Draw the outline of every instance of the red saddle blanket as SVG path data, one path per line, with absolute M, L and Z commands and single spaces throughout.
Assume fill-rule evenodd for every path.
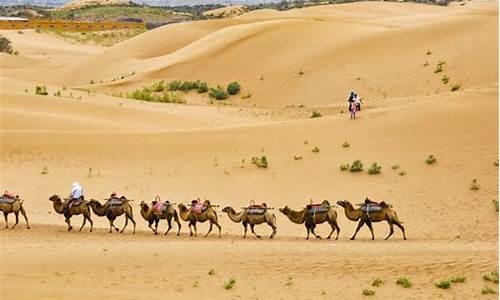
M 191 206 L 191 210 L 196 214 L 199 214 L 203 212 L 207 209 L 207 206 L 203 203 L 196 203 Z
M 312 215 L 315 214 L 327 212 L 329 209 L 329 207 L 322 204 L 310 204 L 305 207 L 308 209 L 308 213 Z
M 5 203 L 10 204 L 14 203 L 16 199 L 12 197 L 11 197 L 4 196 L 0 197 L 0 203 Z
M 167 205 L 165 203 L 159 202 L 161 203 L 156 203 L 153 207 L 153 212 L 157 214 L 161 214 L 165 209 L 166 211 Z

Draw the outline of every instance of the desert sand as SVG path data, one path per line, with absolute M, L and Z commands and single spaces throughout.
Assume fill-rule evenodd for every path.
M 22 221 L 15 229 L 0 229 L 0 295 L 2 299 L 305 299 L 361 299 L 363 288 L 373 289 L 377 299 L 495 299 L 498 295 L 481 295 L 484 285 L 498 290 L 498 285 L 484 281 L 481 276 L 498 269 L 498 213 L 491 202 L 498 199 L 498 37 L 498 1 L 444 7 L 405 3 L 365 2 L 323 6 L 280 12 L 269 10 L 254 11 L 232 18 L 188 22 L 160 27 L 110 47 L 73 44 L 46 33 L 6 31 L 0 33 L 10 39 L 19 56 L 0 54 L 1 186 L 22 196 L 32 229 L 27 230 Z M 391 202 L 407 230 L 406 242 L 397 228 L 390 240 L 382 240 L 388 234 L 388 223 L 374 223 L 375 242 L 366 227 L 351 241 L 357 223 L 347 220 L 341 207 L 337 207 L 340 240 L 305 240 L 305 226 L 291 223 L 275 208 L 278 230 L 275 240 L 266 239 L 271 229 L 264 224 L 255 228 L 264 238 L 242 237 L 243 229 L 218 210 L 223 235 L 219 240 L 214 232 L 204 239 L 208 224 L 198 224 L 199 237 L 189 237 L 188 225 L 183 221 L 181 235 L 154 236 L 139 213 L 139 202 L 152 200 L 157 195 L 174 202 L 185 203 L 199 196 L 223 207 L 230 204 L 238 210 L 252 199 L 276 208 L 288 205 L 297 209 L 312 201 L 346 199 L 357 204 L 366 197 Z M 74 180 L 83 186 L 87 198 L 104 199 L 114 190 L 132 199 L 138 232 L 108 233 L 108 221 L 93 215 L 95 231 L 67 232 L 63 217 L 55 213 L 48 198 L 51 194 L 67 195 Z M 204 80 L 213 85 L 238 81 L 251 98 L 233 97 L 226 104 L 210 104 L 207 96 L 190 93 L 184 96 L 188 104 L 149 103 L 115 96 L 159 80 Z M 340 172 L 340 165 L 360 158 L 367 169 L 373 161 L 382 165 L 382 174 Z M 347 95 L 353 89 L 360 94 L 365 105 L 355 121 L 345 114 Z M 467 280 L 444 291 L 434 286 L 437 281 L 456 275 L 467 276 Z M 268 169 L 256 168 L 250 158 L 265 155 L 270 163 Z M 401 276 L 409 277 L 414 286 L 405 289 L 394 282 Z M 49 96 L 34 95 L 36 84 L 47 85 Z M 329 226 L 323 223 L 317 230 L 323 237 L 329 233 Z M 370 286 L 376 276 L 386 281 L 379 287 Z M 237 282 L 229 291 L 223 286 L 232 277 Z M 479 180 L 480 190 L 469 189 L 473 178 Z M 432 153 L 438 160 L 430 166 L 424 160 Z M 321 118 L 308 118 L 314 109 L 324 114 Z M 433 73 L 439 61 L 444 61 L 443 72 Z M 71 223 L 78 228 L 83 217 L 74 216 Z M 451 85 L 461 85 L 452 93 Z M 444 85 L 443 75 L 450 77 Z

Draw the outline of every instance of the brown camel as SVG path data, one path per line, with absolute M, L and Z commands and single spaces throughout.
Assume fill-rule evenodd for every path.
M 86 223 L 86 220 L 89 220 L 90 224 L 90 232 L 92 232 L 93 226 L 93 222 L 91 219 L 91 211 L 89 207 L 89 203 L 86 201 L 81 201 L 76 203 L 69 208 L 69 206 L 65 211 L 64 207 L 65 205 L 62 200 L 58 195 L 54 195 L 49 198 L 49 201 L 52 201 L 54 209 L 58 214 L 63 214 L 65 218 L 65 221 L 68 225 L 68 231 L 72 230 L 72 227 L 70 223 L 70 219 L 73 215 L 77 215 L 82 214 L 84 218 L 83 217 L 83 222 L 79 230 L 80 232 Z
M 248 214 L 248 209 L 244 208 L 241 212 L 237 213 L 231 206 L 226 206 L 228 207 L 224 207 L 222 211 L 228 214 L 228 216 L 232 221 L 237 223 L 242 222 L 244 229 L 244 234 L 243 238 L 246 238 L 247 232 L 247 225 L 250 225 L 251 231 L 260 240 L 261 236 L 256 234 L 254 230 L 254 226 L 259 224 L 266 223 L 272 228 L 272 232 L 269 237 L 271 240 L 275 236 L 277 229 L 276 222 L 276 218 L 274 214 L 266 208 L 262 214 Z
M 120 231 L 114 224 L 114 220 L 119 216 L 125 214 L 125 223 L 123 227 L 119 233 L 123 233 L 128 223 L 129 218 L 133 225 L 133 233 L 135 233 L 136 223 L 133 218 L 133 214 L 132 207 L 129 202 L 132 200 L 122 199 L 121 204 L 115 205 L 111 205 L 109 200 L 103 205 L 97 200 L 92 199 L 89 201 L 89 205 L 97 216 L 106 216 L 110 223 L 109 233 L 111 233 L 113 228 L 117 231 Z
M 146 202 L 142 201 L 140 204 L 141 208 L 140 213 L 144 219 L 148 222 L 148 226 L 154 233 L 156 236 L 157 232 L 158 224 L 161 219 L 166 219 L 168 224 L 168 228 L 164 235 L 168 234 L 172 227 L 171 222 L 173 217 L 178 226 L 178 231 L 177 236 L 181 235 L 180 234 L 181 225 L 179 219 L 178 214 L 176 210 L 173 205 L 169 203 L 165 203 L 167 208 L 161 211 L 162 212 L 157 212 L 154 208 L 156 201 L 153 202 L 151 208 L 150 208 Z M 155 228 L 151 227 L 154 222 L 155 224 Z
M 178 204 L 180 218 L 183 220 L 188 222 L 188 226 L 190 230 L 190 236 L 193 236 L 193 234 L 191 226 L 195 227 L 194 228 L 194 236 L 197 236 L 197 231 L 196 222 L 202 222 L 209 221 L 210 223 L 209 229 L 205 236 L 206 238 L 212 230 L 214 223 L 218 227 L 219 233 L 218 237 L 220 238 L 221 234 L 221 227 L 218 222 L 217 214 L 213 207 L 207 199 L 204 204 L 207 208 L 199 213 L 194 212 L 192 208 L 188 208 L 183 204 Z
M 316 238 L 321 239 L 321 237 L 314 232 L 316 224 L 320 224 L 325 222 L 329 223 L 331 227 L 331 231 L 327 238 L 330 239 L 332 235 L 335 230 L 337 231 L 336 238 L 337 240 L 339 235 L 340 229 L 336 221 L 337 217 L 337 213 L 327 200 L 323 200 L 322 205 L 323 209 L 316 211 L 314 207 L 306 207 L 299 211 L 295 211 L 287 206 L 279 209 L 283 214 L 287 216 L 290 221 L 294 223 L 301 224 L 305 223 L 305 226 L 307 230 L 307 234 L 306 239 L 309 239 L 310 231 Z
M 30 229 L 27 217 L 24 209 L 22 205 L 22 204 L 24 200 L 23 200 L 16 196 L 14 199 L 8 199 L 11 201 L 0 201 L 0 211 L 2 211 L 4 215 L 6 228 L 9 228 L 8 225 L 8 214 L 13 213 L 15 214 L 16 220 L 15 224 L 10 228 L 14 228 L 15 228 L 19 222 L 19 213 L 21 213 L 25 219 L 26 223 L 27 229 Z
M 351 241 L 355 239 L 356 235 L 362 226 L 365 224 L 367 225 L 370 231 L 372 236 L 372 240 L 374 240 L 374 234 L 372 224 L 372 222 L 376 222 L 387 221 L 390 227 L 390 231 L 388 235 L 385 240 L 389 239 L 394 232 L 393 224 L 395 225 L 402 231 L 404 240 L 406 240 L 405 231 L 401 221 L 400 222 L 396 213 L 391 206 L 384 202 L 380 202 L 381 209 L 380 211 L 367 213 L 359 208 L 355 209 L 349 201 L 345 200 L 343 201 L 338 201 L 337 204 L 343 207 L 347 218 L 352 221 L 359 221 L 358 225 L 354 234 L 351 238 Z

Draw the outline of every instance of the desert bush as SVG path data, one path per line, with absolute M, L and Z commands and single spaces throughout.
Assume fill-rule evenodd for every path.
M 268 162 L 266 156 L 260 156 L 262 157 L 254 156 L 251 160 L 253 164 L 260 168 L 267 168 L 268 166 Z
M 181 89 L 182 85 L 182 81 L 176 80 L 169 82 L 168 85 L 168 89 L 171 91 L 176 91 Z
M 214 269 L 210 269 L 208 273 L 208 275 L 215 275 L 215 270 Z
M 252 97 L 252 93 L 248 91 L 247 91 L 240 97 L 243 99 L 247 99 L 251 97 Z
M 378 287 L 382 285 L 385 282 L 380 278 L 378 277 L 374 279 L 372 283 L 372 286 Z
M 152 84 L 151 89 L 152 91 L 156 92 L 160 92 L 164 91 L 165 87 L 165 83 L 162 79 L 162 81 L 156 82 Z
M 473 179 L 470 185 L 470 190 L 475 191 L 479 190 L 480 189 L 480 185 L 478 181 L 476 180 L 478 179 Z
M 354 160 L 350 167 L 350 172 L 359 172 L 363 171 L 363 162 L 362 164 L 361 160 Z
M 340 166 L 340 170 L 343 171 L 344 171 L 348 170 L 350 166 L 349 163 L 344 163 L 346 164 L 341 164 Z
M 450 78 L 446 75 L 444 75 L 441 80 L 442 80 L 443 84 L 447 84 L 448 83 Z
M 495 199 L 493 199 L 492 202 L 494 206 L 496 211 L 498 212 L 499 210 L 499 200 Z
M 370 296 L 375 295 L 375 291 L 374 291 L 370 289 L 364 289 L 362 292 L 362 294 L 366 296 Z
M 239 83 L 237 82 L 233 82 L 229 83 L 226 89 L 227 93 L 230 95 L 235 95 L 239 93 L 241 88 Z
M 481 292 L 483 295 L 488 294 L 496 294 L 496 292 L 493 288 L 486 286 L 484 286 L 481 291 Z
M 301 156 L 294 155 L 294 160 L 301 160 L 304 158 Z
M 408 173 L 405 171 L 400 171 L 398 174 L 398 175 L 403 176 L 404 176 Z
M 462 87 L 461 86 L 460 84 L 454 84 L 453 86 L 452 84 L 451 91 L 453 92 L 458 90 Z
M 319 153 L 320 151 L 320 150 L 316 145 L 312 150 L 313 153 Z
M 322 115 L 319 111 L 313 110 L 312 114 L 311 114 L 310 118 L 317 118 L 322 116 Z
M 14 51 L 11 45 L 11 41 L 7 38 L 3 36 L 0 35 L 0 52 L 8 53 L 9 54 L 13 54 Z
M 285 285 L 289 286 L 293 285 L 293 279 L 290 275 L 287 279 L 287 283 L 286 281 Z
M 395 163 L 397 164 L 394 164 L 390 167 L 394 170 L 396 170 L 400 168 L 400 167 L 399 163 Z
M 298 73 L 299 75 L 303 75 L 304 73 L 304 72 L 301 68 L 300 71 Z
M 433 164 L 435 163 L 437 159 L 436 158 L 432 153 L 430 156 L 429 154 L 426 160 L 426 163 L 429 164 Z
M 443 289 L 449 289 L 451 286 L 451 281 L 447 279 L 444 279 L 440 281 L 441 282 L 435 283 L 436 288 L 437 287 Z
M 54 96 L 57 97 L 61 97 L 62 95 L 60 91 L 58 90 L 55 94 L 54 92 Z
M 451 277 L 450 280 L 452 283 L 462 283 L 466 282 L 467 277 L 462 275 L 458 275 L 453 277 Z
M 405 288 L 409 288 L 413 285 L 412 284 L 409 278 L 405 277 L 399 277 L 396 282 L 397 285 L 400 285 L 404 287 Z
M 443 66 L 445 63 L 445 61 L 439 61 L 435 68 L 434 73 L 438 73 L 442 72 L 443 68 Z
M 486 281 L 490 281 L 494 283 L 499 283 L 499 275 L 498 271 L 493 271 L 489 274 L 487 274 L 483 276 L 483 279 Z
M 137 100 L 148 101 L 153 101 L 153 95 L 149 89 L 145 87 L 145 88 L 138 90 L 136 90 L 127 95 L 129 96 L 127 97 L 132 98 Z
M 205 82 L 199 82 L 197 90 L 197 92 L 201 94 L 201 93 L 205 93 L 208 92 L 208 84 Z
M 347 141 L 343 143 L 342 146 L 343 148 L 347 148 L 351 146 L 350 145 Z
M 373 175 L 381 173 L 381 170 L 382 166 L 378 165 L 377 162 L 374 162 L 367 171 L 368 174 Z
M 423 65 L 425 67 L 429 65 L 429 64 L 426 60 Z
M 184 81 L 181 86 L 180 89 L 181 90 L 184 92 L 188 92 L 195 89 L 198 89 L 198 84 L 199 82 L 188 81 Z
M 499 160 L 498 159 L 492 164 L 496 167 L 500 166 L 499 165 Z
M 217 100 L 223 100 L 227 99 L 228 95 L 221 86 L 217 86 L 217 88 L 211 88 L 209 94 L 209 96 Z
M 48 93 L 46 87 L 46 86 L 37 85 L 35 89 L 35 94 L 38 95 L 48 95 Z
M 229 281 L 225 282 L 224 284 L 224 288 L 227 290 L 231 289 L 235 286 L 236 282 L 236 280 L 234 278 L 230 278 Z
M 47 167 L 45 166 L 44 166 L 41 171 L 41 174 L 44 175 L 50 174 L 49 173 L 49 171 Z
M 427 50 L 426 55 L 430 55 L 433 53 L 429 50 Z

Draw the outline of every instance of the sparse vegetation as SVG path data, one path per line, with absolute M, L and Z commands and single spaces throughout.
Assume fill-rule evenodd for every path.
M 350 166 L 349 163 L 344 163 L 346 164 L 341 164 L 340 166 L 340 170 L 343 171 L 344 171 L 348 170 Z
M 484 286 L 481 291 L 481 292 L 483 295 L 488 294 L 496 294 L 496 292 L 493 288 L 486 286 Z
M 382 166 L 378 165 L 377 161 L 376 163 L 375 161 L 367 171 L 367 173 L 371 175 L 380 174 L 381 172 L 381 170 Z
M 216 88 L 211 88 L 209 94 L 209 96 L 217 100 L 224 100 L 228 98 L 228 95 L 221 86 L 217 86 Z
M 293 285 L 293 279 L 290 275 L 287 279 L 287 282 L 285 284 L 286 286 L 290 286 Z
M 448 84 L 450 78 L 446 75 L 444 75 L 441 80 L 442 80 L 443 84 Z
M 11 45 L 11 41 L 7 38 L 1 35 L 0 36 L 0 52 L 2 52 L 10 54 L 14 54 L 14 50 Z
M 210 269 L 208 273 L 208 275 L 212 275 L 210 276 L 215 275 L 215 270 L 214 269 Z
M 483 279 L 486 281 L 490 281 L 497 284 L 499 283 L 499 275 L 498 271 L 493 271 L 489 274 L 487 274 L 483 276 Z
M 480 185 L 478 181 L 476 180 L 478 179 L 473 179 L 470 185 L 470 190 L 475 191 L 479 190 L 480 189 Z
M 235 278 L 230 278 L 229 281 L 225 282 L 224 284 L 224 288 L 227 290 L 231 289 L 235 286 L 236 282 Z
M 104 46 L 108 47 L 123 41 L 131 38 L 145 31 L 141 29 L 124 29 L 122 30 L 94 31 L 90 32 L 75 32 L 56 30 L 46 31 L 50 33 L 66 40 L 82 44 L 92 44 Z
M 461 85 L 456 83 L 457 84 L 453 84 L 451 88 L 452 93 L 453 92 L 459 90 L 461 87 Z
M 303 75 L 304 73 L 304 72 L 301 68 L 300 71 L 298 73 L 299 75 Z
M 355 160 L 351 165 L 349 170 L 351 171 L 349 172 L 359 172 L 363 171 L 363 162 L 362 164 L 361 160 Z
M 152 102 L 178 103 L 185 103 L 185 101 L 178 93 L 165 91 L 161 92 L 156 92 L 153 90 L 160 90 L 161 85 L 157 84 L 150 87 L 145 87 L 141 89 L 132 92 L 126 95 L 126 97 L 138 100 Z
M 435 68 L 434 73 L 438 73 L 442 72 L 443 68 L 443 65 L 447 62 L 443 61 L 439 61 Z
M 375 295 L 375 291 L 374 291 L 370 289 L 364 289 L 362 292 L 362 294 L 366 296 L 370 296 Z
M 404 176 L 408 173 L 405 171 L 400 171 L 398 174 L 398 175 L 403 176 Z
M 45 166 L 44 166 L 41 171 L 41 174 L 44 175 L 50 174 L 49 173 L 49 171 L 47 167 Z
M 493 199 L 492 202 L 496 211 L 498 212 L 499 210 L 499 200 L 495 199 Z
M 447 279 L 444 279 L 440 281 L 441 282 L 435 283 L 436 288 L 437 287 L 443 289 L 449 289 L 451 286 L 451 281 Z
M 351 146 L 350 145 L 347 141 L 343 143 L 342 146 L 343 148 L 347 148 Z
M 209 88 L 208 89 L 208 84 L 205 82 L 200 82 L 197 89 L 197 92 L 201 94 L 204 93 L 208 92 Z
M 394 170 L 396 170 L 400 168 L 400 167 L 399 163 L 395 163 L 397 164 L 394 164 L 390 167 Z
M 382 285 L 383 283 L 384 285 L 384 281 L 380 278 L 378 277 L 374 279 L 372 283 L 372 286 L 378 287 Z
M 322 115 L 319 111 L 313 110 L 312 114 L 311 114 L 310 118 L 317 118 L 322 116 Z
M 492 164 L 496 167 L 500 166 L 499 165 L 499 160 L 498 159 Z
M 426 55 L 431 55 L 432 53 L 429 49 L 426 51 Z
M 399 277 L 396 282 L 397 285 L 400 285 L 404 287 L 404 288 L 408 288 L 412 287 L 412 283 L 409 278 L 405 277 Z
M 466 276 L 460 275 L 456 275 L 458 276 L 451 277 L 450 280 L 453 283 L 462 283 L 466 282 L 467 278 Z
M 316 145 L 312 150 L 313 153 L 319 153 L 320 151 L 320 150 Z
M 35 94 L 38 95 L 44 95 L 44 96 L 48 95 L 48 93 L 47 89 L 45 85 L 41 86 L 43 85 L 37 85 L 35 89 Z
M 227 93 L 230 95 L 235 95 L 239 93 L 241 88 L 240 84 L 237 82 L 233 82 L 229 83 L 226 89 Z
M 301 160 L 304 158 L 302 156 L 294 155 L 294 160 Z
M 430 165 L 430 164 L 434 164 L 435 163 L 437 159 L 436 158 L 432 153 L 430 156 L 429 154 L 426 160 L 426 163 Z
M 426 60 L 423 65 L 425 67 L 429 66 L 429 64 Z
M 268 161 L 266 157 L 267 156 L 260 156 L 262 157 L 254 156 L 251 160 L 253 164 L 254 164 L 259 168 L 267 168 L 268 166 Z

